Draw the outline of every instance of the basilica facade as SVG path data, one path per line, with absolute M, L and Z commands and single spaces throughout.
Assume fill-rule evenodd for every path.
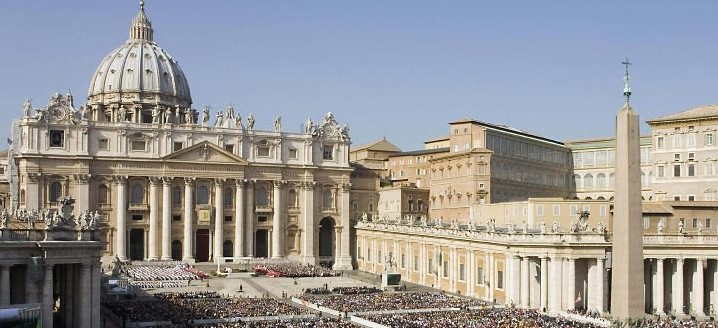
M 13 145 L 9 152 L 9 168 L 16 177 L 10 199 L 14 207 L 42 210 L 55 207 L 62 196 L 76 198 L 76 208 L 99 214 L 103 218 L 104 257 L 118 257 L 122 260 L 234 261 L 243 257 L 287 257 L 307 263 L 325 263 L 339 269 L 351 269 L 349 236 L 350 178 L 348 127 L 339 124 L 331 112 L 315 122 L 308 118 L 302 132 L 283 131 L 281 117 L 277 117 L 270 132 L 256 129 L 252 113 L 244 119 L 231 106 L 212 115 L 209 108 L 194 109 L 188 81 L 177 62 L 154 41 L 154 31 L 143 5 L 131 24 L 129 40 L 103 58 L 91 80 L 86 104 L 76 106 L 72 95 L 54 94 L 45 106 L 34 108 L 28 100 L 24 105 L 22 118 L 13 124 Z

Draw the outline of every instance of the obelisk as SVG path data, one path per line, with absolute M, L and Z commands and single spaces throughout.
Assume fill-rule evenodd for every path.
M 632 65 L 627 60 L 622 63 L 626 66 L 624 93 L 625 103 L 616 118 L 615 188 L 614 193 L 613 226 L 611 304 L 610 312 L 613 317 L 620 320 L 624 320 L 639 318 L 644 316 L 644 280 L 642 226 L 642 202 L 640 173 L 639 116 L 631 107 L 629 102 L 631 94 L 628 66 Z

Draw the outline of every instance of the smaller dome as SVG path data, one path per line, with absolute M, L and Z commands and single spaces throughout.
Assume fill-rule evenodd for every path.
M 184 108 L 191 106 L 192 101 L 187 80 L 176 60 L 154 42 L 152 25 L 144 11 L 144 3 L 141 3 L 141 10 L 133 20 L 130 30 L 130 37 L 125 43 L 108 54 L 99 65 L 90 83 L 88 94 L 88 99 L 91 103 L 106 105 L 123 101 L 130 101 L 135 103 L 160 104 L 173 107 L 178 104 Z

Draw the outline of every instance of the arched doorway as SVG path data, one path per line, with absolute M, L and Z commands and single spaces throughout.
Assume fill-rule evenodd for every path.
M 233 257 L 233 245 L 232 241 L 229 240 L 225 240 L 223 244 L 223 257 Z
M 172 259 L 176 261 L 180 261 L 182 258 L 182 245 L 181 241 L 177 240 L 172 241 L 171 250 L 171 255 Z
M 335 256 L 334 252 L 335 248 L 335 220 L 331 217 L 325 217 L 320 221 L 319 228 L 319 260 L 320 264 L 326 266 L 330 267 L 333 265 Z
M 129 256 L 130 260 L 144 260 L 144 237 L 145 233 L 144 229 L 130 229 L 130 241 L 129 246 L 130 244 Z

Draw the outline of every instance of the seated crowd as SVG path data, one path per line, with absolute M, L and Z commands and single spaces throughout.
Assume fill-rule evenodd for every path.
M 335 318 L 319 317 L 320 318 L 290 320 L 274 321 L 273 320 L 267 321 L 241 322 L 236 323 L 216 324 L 193 326 L 200 328 L 275 328 L 307 328 L 311 327 L 316 328 L 342 328 L 355 327 L 349 322 L 341 319 Z
M 473 299 L 467 299 L 451 296 L 441 293 L 390 293 L 368 294 L 336 295 L 323 296 L 315 295 L 303 295 L 302 299 L 318 305 L 326 307 L 343 312 L 360 312 L 386 310 L 417 309 L 436 308 L 463 308 L 483 306 L 487 304 L 486 302 Z
M 291 262 L 270 262 L 266 263 L 260 263 L 254 264 L 253 269 L 255 273 L 266 275 L 272 277 L 290 277 L 294 278 L 301 277 L 325 277 L 340 276 L 341 272 L 328 269 L 321 266 L 307 264 L 303 264 Z
M 374 287 L 358 286 L 356 287 L 335 287 L 330 290 L 326 288 L 322 287 L 314 288 L 310 288 L 304 289 L 304 294 L 321 295 L 334 294 L 347 295 L 370 294 L 375 294 L 383 292 L 382 291 Z
M 185 323 L 190 320 L 266 316 L 307 314 L 310 312 L 271 298 L 241 298 L 237 299 L 227 298 L 215 298 L 212 294 L 200 295 L 200 293 L 173 293 L 156 296 L 152 298 L 105 303 L 105 306 L 122 319 L 135 322 L 170 321 L 177 323 Z
M 386 326 L 413 328 L 434 327 L 449 328 L 456 327 L 479 328 L 510 327 L 535 328 L 597 328 L 598 326 L 591 324 L 578 322 L 561 317 L 552 317 L 535 310 L 508 308 L 482 308 L 482 309 L 462 311 L 444 311 L 413 313 L 387 314 L 363 316 L 363 318 Z
M 132 281 L 171 281 L 186 280 L 203 279 L 208 277 L 204 272 L 197 270 L 186 265 L 158 266 L 144 266 L 130 265 L 122 267 L 122 273 L 130 277 Z

